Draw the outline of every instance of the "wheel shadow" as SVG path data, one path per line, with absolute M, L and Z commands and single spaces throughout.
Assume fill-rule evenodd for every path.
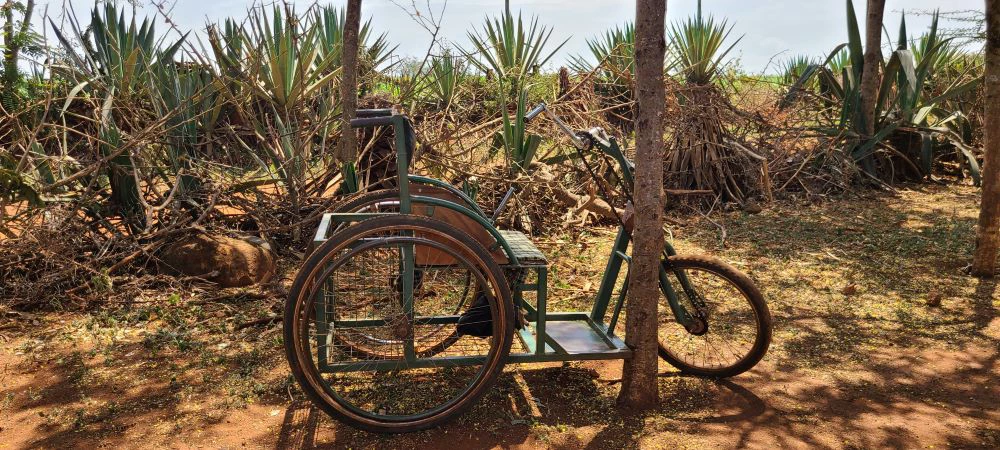
M 309 402 L 305 400 L 295 400 L 286 410 L 282 422 L 276 447 L 282 449 L 306 449 L 317 448 L 316 438 L 320 412 Z
M 659 375 L 660 378 L 673 379 L 685 379 L 697 386 L 702 386 L 698 390 L 703 393 L 715 391 L 715 396 L 709 396 L 714 405 L 722 403 L 726 405 L 727 409 L 714 414 L 700 416 L 696 418 L 690 417 L 675 417 L 676 420 L 703 423 L 717 423 L 719 424 L 752 421 L 763 415 L 768 407 L 766 402 L 748 388 L 729 379 L 715 379 L 703 378 L 687 375 L 677 372 L 664 372 Z M 668 393 L 661 392 L 661 398 L 665 395 L 672 395 Z

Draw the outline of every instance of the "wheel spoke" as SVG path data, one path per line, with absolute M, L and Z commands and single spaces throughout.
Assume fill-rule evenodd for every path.
M 312 390 L 339 415 L 369 421 L 366 427 L 387 431 L 414 423 L 429 424 L 445 418 L 477 398 L 500 370 L 511 343 L 512 325 L 508 319 L 510 295 L 500 270 L 470 238 L 460 242 L 445 227 L 427 219 L 401 215 L 369 220 L 336 232 L 319 251 L 327 252 L 322 259 L 311 258 L 300 274 L 316 281 L 312 283 L 296 282 L 293 294 L 304 314 L 297 314 L 292 329 L 299 330 L 295 356 L 302 355 L 296 365 L 306 376 L 293 371 L 305 390 Z M 456 332 L 458 317 L 478 307 L 486 311 L 487 337 L 462 336 Z M 407 252 L 413 248 L 413 280 L 404 282 Z M 412 301 L 404 301 L 405 286 L 412 286 Z M 319 286 L 323 289 L 301 289 L 301 285 Z M 478 304 L 468 298 L 483 298 Z
M 689 331 L 674 319 L 665 296 L 661 296 L 661 307 L 668 314 L 661 314 L 659 329 L 660 352 L 667 360 L 682 370 L 705 375 L 741 372 L 747 360 L 752 364 L 763 355 L 770 332 L 763 323 L 766 309 L 762 299 L 754 299 L 741 284 L 748 284 L 748 280 L 734 281 L 729 274 L 736 271 L 720 263 L 702 258 L 695 263 L 674 263 L 676 270 L 680 271 L 690 283 L 691 290 L 675 289 L 683 306 L 690 309 L 701 305 L 707 329 Z M 680 277 L 675 273 L 672 279 L 680 287 Z M 690 298 L 689 292 L 698 299 Z M 762 307 L 763 313 L 757 310 Z

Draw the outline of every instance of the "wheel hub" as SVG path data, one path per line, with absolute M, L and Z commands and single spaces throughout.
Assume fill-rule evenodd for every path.
M 691 334 L 698 336 L 702 336 L 708 332 L 708 325 L 707 321 L 702 318 L 698 317 L 692 317 L 692 323 L 686 327 L 687 331 Z
M 398 340 L 404 340 L 410 337 L 412 330 L 412 326 L 410 322 L 406 316 L 400 316 L 392 321 L 392 332 L 394 337 Z

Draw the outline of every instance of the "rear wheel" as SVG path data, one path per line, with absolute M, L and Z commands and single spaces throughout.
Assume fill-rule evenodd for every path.
M 285 312 L 285 349 L 293 375 L 310 399 L 332 416 L 355 427 L 376 432 L 408 432 L 435 426 L 463 412 L 487 391 L 502 370 L 513 340 L 513 310 L 511 295 L 500 269 L 479 242 L 441 222 L 418 216 L 396 215 L 370 219 L 340 230 L 314 252 L 296 277 Z M 487 337 L 453 335 L 456 320 L 454 304 L 467 286 L 466 280 L 470 278 L 475 289 L 486 299 L 477 307 L 488 308 L 492 323 Z M 453 342 L 430 359 L 426 349 L 441 344 L 443 329 Z M 423 273 L 421 281 L 407 280 L 407 260 L 416 262 L 411 271 Z
M 682 305 L 694 318 L 694 326 L 685 327 L 676 321 L 666 297 L 666 292 L 661 290 L 658 315 L 660 322 L 658 328 L 659 354 L 666 361 L 683 372 L 695 375 L 715 377 L 731 377 L 747 371 L 761 360 L 769 347 L 772 329 L 771 316 L 762 295 L 749 277 L 730 265 L 718 259 L 702 255 L 688 256 L 672 256 L 668 258 L 667 269 L 668 278 Z
M 399 213 L 400 189 L 385 189 L 368 192 L 353 196 L 334 206 L 332 213 Z M 425 336 L 416 340 L 423 344 L 417 350 L 417 356 L 428 357 L 441 353 L 461 338 L 452 327 L 442 325 L 422 330 Z M 333 337 L 341 345 L 351 347 L 355 354 L 372 358 L 379 357 L 378 353 L 383 346 L 382 340 L 362 335 L 347 336 L 338 334 Z M 451 302 L 451 314 L 459 315 L 472 303 L 475 294 L 472 284 L 472 277 L 466 273 L 464 285 L 460 295 Z M 351 225 L 346 223 L 337 225 L 330 234 L 335 233 Z M 422 284 L 422 273 L 418 273 L 417 284 Z

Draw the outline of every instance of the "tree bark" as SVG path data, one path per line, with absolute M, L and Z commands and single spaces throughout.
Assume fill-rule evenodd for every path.
M 867 10 L 864 64 L 861 82 L 861 97 L 862 115 L 864 122 L 864 130 L 867 137 L 873 136 L 875 132 L 875 111 L 879 86 L 881 82 L 881 68 L 882 62 L 881 41 L 885 0 L 868 0 Z
M 985 93 L 985 117 L 984 121 L 985 139 L 985 158 L 981 206 L 977 234 L 977 244 L 972 267 L 973 274 L 979 276 L 994 276 L 997 272 L 997 256 L 1000 249 L 1000 0 L 986 0 L 986 33 L 984 89 Z
M 358 79 L 357 81 L 358 63 L 359 39 L 361 0 L 348 0 L 342 45 L 342 71 L 341 86 L 342 108 L 342 134 L 339 144 L 338 159 L 343 163 L 353 162 L 357 156 L 357 141 L 355 132 L 350 125 L 350 121 L 354 118 L 357 105 Z
M 13 108 L 14 87 L 20 77 L 18 67 L 19 54 L 23 45 L 22 40 L 30 28 L 31 18 L 35 4 L 34 0 L 28 0 L 25 5 L 24 13 L 19 27 L 15 27 L 14 16 L 14 8 L 12 4 L 6 6 L 4 10 L 4 28 L 3 65 L 4 69 L 1 92 L 4 102 L 4 107 Z
M 618 400 L 619 405 L 634 411 L 655 407 L 658 403 L 657 373 L 658 369 L 657 321 L 657 307 L 660 296 L 658 281 L 661 254 L 664 246 L 663 223 L 663 118 L 665 106 L 665 88 L 663 75 L 666 0 L 636 0 L 636 44 L 635 51 L 637 80 L 636 151 L 635 223 L 629 281 L 629 296 L 626 312 L 625 342 L 633 350 L 633 357 L 624 363 L 622 388 Z

